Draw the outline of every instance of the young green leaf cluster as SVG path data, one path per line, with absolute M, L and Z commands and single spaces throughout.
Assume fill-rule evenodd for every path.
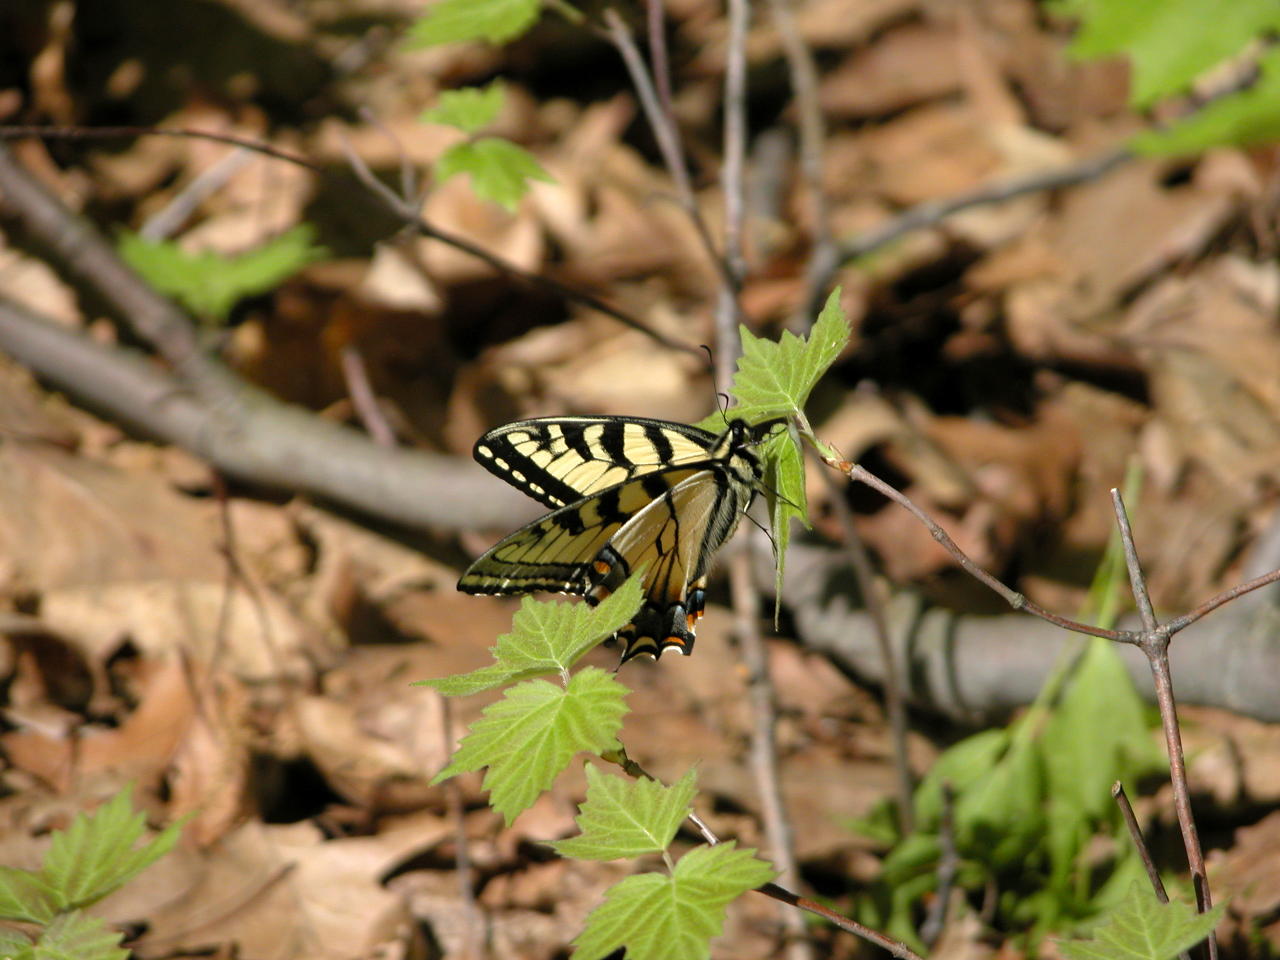
M 1127 54 L 1132 64 L 1131 104 L 1144 110 L 1162 99 L 1187 93 L 1201 76 L 1244 55 L 1280 29 L 1280 8 L 1271 0 L 1163 0 L 1159 3 L 1105 2 L 1098 0 L 1062 0 L 1056 5 L 1063 13 L 1080 18 L 1081 23 L 1071 50 L 1077 57 L 1090 58 Z M 1258 57 L 1258 78 L 1249 89 L 1228 94 L 1167 129 L 1143 132 L 1129 143 L 1135 151 L 1154 155 L 1197 153 L 1221 144 L 1242 146 L 1276 139 L 1280 134 L 1280 55 L 1274 48 Z
M 131 790 L 126 788 L 90 815 L 79 814 L 68 829 L 55 832 L 41 867 L 37 872 L 0 865 L 0 920 L 33 924 L 44 928 L 36 938 L 15 930 L 0 930 L 0 956 L 14 960 L 40 960 L 66 957 L 78 960 L 124 960 L 129 952 L 119 947 L 121 933 L 109 929 L 101 919 L 83 914 L 83 908 L 109 895 L 169 851 L 178 838 L 180 825 L 174 824 L 142 846 L 135 846 L 145 830 L 144 814 L 132 812 Z
M 236 256 L 226 256 L 212 252 L 188 253 L 171 241 L 152 241 L 127 231 L 121 233 L 117 245 L 120 256 L 160 292 L 173 297 L 195 316 L 203 320 L 218 323 L 224 322 L 235 305 L 244 298 L 273 290 L 308 264 L 327 257 L 329 252 L 314 243 L 315 230 L 309 225 L 302 223 L 255 249 Z
M 409 44 L 412 48 L 478 40 L 501 44 L 520 36 L 536 22 L 541 10 L 541 0 L 438 0 L 410 29 Z
M 469 694 L 519 681 L 488 707 L 463 740 L 451 763 L 434 778 L 436 783 L 462 772 L 488 767 L 483 786 L 490 792 L 491 805 L 510 823 L 553 783 L 575 754 L 584 750 L 598 754 L 621 748 L 616 738 L 625 712 L 626 688 L 602 670 L 589 667 L 570 677 L 569 670 L 585 653 L 631 620 L 642 599 L 642 577 L 636 574 L 596 607 L 574 602 L 538 602 L 526 597 L 513 620 L 513 631 L 500 637 L 493 649 L 494 663 L 471 673 L 419 682 L 448 695 Z M 537 677 L 555 673 L 562 681 L 559 686 Z
M 709 956 L 709 941 L 722 932 L 725 907 L 737 897 L 771 880 L 777 873 L 750 849 L 737 849 L 733 841 L 712 846 L 703 844 L 684 854 L 668 873 L 648 872 L 628 877 L 607 891 L 604 902 L 589 915 L 584 931 L 574 940 L 576 960 L 599 960 L 625 945 L 628 957 L 639 960 L 701 960 Z M 689 813 L 696 786 L 693 770 L 670 788 L 657 782 L 609 776 L 587 766 L 587 796 L 577 820 L 581 835 L 551 844 L 560 854 L 586 859 L 607 860 L 661 853 L 665 857 L 680 825 Z
M 1130 784 L 1168 768 L 1163 754 L 1151 739 L 1145 709 L 1118 655 L 1106 641 L 1092 638 L 1084 649 L 1060 698 L 1052 708 L 1037 705 L 1007 728 L 982 731 L 946 750 L 916 790 L 913 805 L 917 831 L 901 837 L 891 805 L 884 804 L 857 829 L 893 846 L 883 863 L 879 889 L 864 911 L 864 919 L 911 943 L 919 944 L 914 913 L 920 899 L 937 887 L 945 788 L 952 794 L 952 835 L 960 859 L 957 886 L 978 891 L 994 880 L 1006 894 L 998 904 L 998 922 L 1010 929 L 1024 931 L 1028 944 L 1037 943 L 1048 930 L 1068 930 L 1114 906 L 1143 870 L 1110 796 L 1110 786 L 1118 779 Z M 1100 832 L 1114 837 L 1116 854 L 1108 875 L 1087 857 L 1090 841 Z
M 522 148 L 507 140 L 491 136 L 475 138 L 478 131 L 494 122 L 504 102 L 504 90 L 499 80 L 483 88 L 470 88 L 442 93 L 439 104 L 422 114 L 423 122 L 452 126 L 468 135 L 469 139 L 448 148 L 435 163 L 434 174 L 440 184 L 460 173 L 470 174 L 473 190 L 479 196 L 513 211 L 527 191 L 530 180 L 553 181 L 533 156 Z

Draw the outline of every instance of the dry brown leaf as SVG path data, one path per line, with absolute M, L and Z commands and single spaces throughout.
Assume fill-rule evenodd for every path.
M 1216 900 L 1230 900 L 1230 912 L 1258 919 L 1273 917 L 1280 908 L 1280 859 L 1276 856 L 1280 848 L 1280 810 L 1271 813 L 1253 825 L 1238 829 L 1232 849 L 1211 851 L 1208 858 Z
M 890 32 L 880 41 L 846 58 L 840 67 L 824 76 L 820 88 L 820 101 L 825 112 L 834 117 L 861 117 L 886 115 L 959 90 L 961 81 L 957 35 L 952 25 L 913 24 Z
M 334 648 L 326 643 L 319 631 L 303 622 L 278 596 L 262 587 L 252 591 L 218 581 L 175 579 L 124 580 L 46 591 L 40 615 L 50 629 L 78 644 L 90 659 L 103 661 L 129 639 L 146 657 L 171 658 L 180 652 L 203 665 L 230 671 L 239 678 L 250 682 L 310 677 L 316 664 L 331 660 Z
M 7 756 L 16 767 L 29 771 L 61 792 L 67 792 L 74 783 L 84 780 L 142 783 L 147 790 L 157 783 L 187 733 L 195 708 L 185 668 L 177 657 L 154 664 L 140 692 L 140 706 L 117 728 L 80 729 L 74 737 L 56 737 L 35 730 L 15 731 L 0 735 Z
M 1002 159 L 1000 152 L 985 138 L 981 119 L 970 107 L 955 105 L 924 106 L 908 113 L 891 124 L 871 130 L 861 136 L 872 179 L 868 185 L 897 204 L 908 205 L 964 192 L 1000 170 Z
M 14 570 L 22 589 L 40 591 L 80 587 L 117 580 L 160 577 L 204 577 L 225 567 L 212 542 L 208 510 L 177 495 L 158 477 L 127 474 L 45 445 L 6 443 L 0 450 L 0 562 Z
M 380 878 L 429 840 L 415 828 L 383 833 L 376 837 L 326 840 L 312 823 L 276 826 L 247 824 L 199 855 L 188 850 L 166 858 L 97 909 L 114 921 L 147 920 L 147 932 L 133 947 L 140 957 L 166 956 L 178 951 L 218 947 L 263 960 L 349 960 L 372 957 L 382 944 L 413 943 L 418 935 L 402 898 L 380 886 Z
M 423 806 L 439 789 L 430 787 L 429 780 L 446 762 L 442 709 L 431 691 L 414 689 L 415 700 L 425 708 L 419 715 L 433 721 L 416 730 L 396 729 L 402 739 L 394 740 L 369 732 L 355 708 L 330 696 L 301 697 L 295 704 L 299 728 L 310 757 L 336 792 L 352 803 L 376 813 L 412 810 Z
M 183 832 L 185 842 L 204 848 L 216 842 L 247 814 L 247 798 L 251 764 L 249 727 L 250 695 L 245 686 L 231 676 L 219 673 L 215 683 L 209 674 L 192 667 L 192 674 L 197 684 L 200 708 L 194 713 L 172 758 L 166 781 L 169 792 L 168 814 L 172 818 L 190 816 Z
M 455 177 L 434 189 L 424 204 L 422 217 L 440 228 L 464 237 L 518 268 L 528 272 L 539 272 L 545 255 L 545 242 L 528 200 L 523 201 L 518 213 L 512 214 L 492 202 L 478 198 L 465 177 Z M 435 241 L 421 239 L 418 244 L 421 261 L 438 282 L 446 286 L 493 279 L 494 271 L 475 257 Z

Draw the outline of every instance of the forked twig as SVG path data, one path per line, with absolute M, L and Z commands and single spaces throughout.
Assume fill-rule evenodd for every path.
M 1198 912 L 1205 913 L 1212 907 L 1212 898 L 1198 832 L 1191 809 L 1184 754 L 1169 664 L 1168 649 L 1171 635 L 1160 628 L 1155 616 L 1132 536 L 1128 515 L 1119 490 L 1112 488 L 1111 494 L 1132 590 L 1144 628 L 1142 640 L 1139 645 L 1150 665 L 1169 761 L 1175 808 L 1196 896 Z M 1211 931 L 1206 941 L 1208 960 L 1217 960 L 1218 952 L 1216 935 Z

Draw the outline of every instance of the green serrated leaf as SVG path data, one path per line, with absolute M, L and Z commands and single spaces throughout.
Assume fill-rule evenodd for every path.
M 532 26 L 540 12 L 540 0 L 438 0 L 409 30 L 406 45 L 411 48 L 476 40 L 481 40 L 496 44 L 501 44 L 522 34 Z
M 4 960 L 31 960 L 34 954 L 34 940 L 19 931 L 0 928 L 0 957 Z
M 519 680 L 557 672 L 563 675 L 586 653 L 630 621 L 638 610 L 643 598 L 643 571 L 637 571 L 609 597 L 594 607 L 580 601 L 538 601 L 526 596 L 513 619 L 511 632 L 501 636 L 491 651 L 496 663 L 466 674 L 419 681 L 415 684 L 429 686 L 449 696 L 471 694 Z
M 1225 908 L 1225 904 L 1219 904 L 1205 914 L 1197 914 L 1192 906 L 1176 901 L 1161 905 L 1150 890 L 1137 881 L 1131 886 L 1129 894 L 1093 932 L 1091 940 L 1059 941 L 1057 945 L 1061 954 L 1069 960 L 1169 960 L 1203 940 L 1215 927 Z
M 440 124 L 454 127 L 468 134 L 474 133 L 493 122 L 501 110 L 505 96 L 505 89 L 501 81 L 496 80 L 485 87 L 473 87 L 440 93 L 438 105 L 422 113 L 422 122 Z
M 446 151 L 438 160 L 434 169 L 438 181 L 442 183 L 458 173 L 470 174 L 473 189 L 478 196 L 500 205 L 510 211 L 514 210 L 527 191 L 529 180 L 554 181 L 531 154 L 509 141 L 494 137 L 485 137 L 474 141 L 458 144 Z
M 1168 768 L 1164 755 L 1151 738 L 1145 707 L 1119 655 L 1109 641 L 1091 637 L 1077 663 L 1066 688 L 1041 735 L 1041 746 L 1046 762 L 1050 795 L 1060 803 L 1069 803 L 1088 819 L 1104 819 L 1115 809 L 1109 788 L 1119 778 L 1131 782 Z
M 35 944 L 31 955 L 34 960 L 127 960 L 130 952 L 119 947 L 123 934 L 119 931 L 110 929 L 102 919 L 90 916 L 78 911 L 73 911 L 56 918 L 41 934 Z
M 775 625 L 777 620 L 783 588 L 786 553 L 789 543 L 792 519 L 798 519 L 807 529 L 812 527 L 808 517 L 803 450 L 791 428 L 773 435 L 762 452 L 766 469 L 765 482 L 770 492 L 771 521 L 775 558 Z
M 462 742 L 451 763 L 431 781 L 437 783 L 461 772 L 488 767 L 482 786 L 490 792 L 490 805 L 504 816 L 508 825 L 544 791 L 578 751 L 600 754 L 607 749 L 621 749 L 616 736 L 627 709 L 623 701 L 627 690 L 609 674 L 591 666 L 574 675 L 565 689 L 544 680 L 528 680 L 507 690 L 503 698 L 485 709 Z
M 66 830 L 55 832 L 40 873 L 41 880 L 58 895 L 61 909 L 87 906 L 108 895 L 172 849 L 179 835 L 179 824 L 174 824 L 140 847 L 134 847 L 145 831 L 145 815 L 132 811 L 132 788 L 126 787 L 90 815 L 78 814 Z
M 770 865 L 754 857 L 754 849 L 736 850 L 733 840 L 716 846 L 699 846 L 680 859 L 671 877 L 652 872 L 629 877 L 608 890 L 605 902 L 590 914 L 584 931 L 574 942 L 576 960 L 598 960 L 625 945 L 628 960 L 705 960 L 709 955 L 709 941 L 722 932 L 725 906 L 740 895 L 771 880 L 777 874 Z
M 1247 45 L 1280 26 L 1280 10 L 1272 0 L 1238 0 L 1225 4 L 1215 0 L 1110 0 L 1104 3 L 1082 3 L 1074 10 L 1083 18 L 1071 51 L 1078 57 L 1097 57 L 1126 53 L 1132 61 L 1131 104 L 1142 109 L 1165 97 L 1185 92 L 1197 77 L 1243 50 Z
M 314 244 L 315 229 L 303 223 L 252 251 L 231 257 L 210 252 L 188 253 L 172 242 L 150 240 L 126 231 L 121 234 L 117 246 L 119 254 L 157 290 L 176 299 L 188 310 L 201 318 L 218 321 L 225 320 L 236 303 L 245 297 L 269 291 L 310 263 L 327 256 L 327 251 Z
M 1217 99 L 1192 115 L 1162 131 L 1147 131 L 1132 138 L 1127 145 L 1137 153 L 1152 156 L 1176 156 L 1198 153 L 1216 146 L 1247 146 L 1280 140 L 1280 49 L 1272 48 L 1259 59 L 1260 78 L 1251 88 Z
M 841 288 L 835 288 L 807 337 L 801 338 L 786 330 L 777 342 L 756 337 L 744 327 L 740 327 L 743 353 L 739 359 L 731 391 L 738 401 L 733 414 L 754 423 L 778 417 L 790 417 L 802 414 L 810 392 L 848 343 L 852 331 L 840 305 Z
M 57 891 L 52 888 L 38 875 L 29 871 L 0 865 L 0 920 L 18 921 L 42 924 L 49 922 L 61 907 L 63 902 Z
M 579 836 L 549 844 L 562 856 L 596 860 L 611 860 L 665 851 L 690 810 L 696 787 L 695 771 L 691 770 L 670 788 L 657 781 L 629 779 L 603 774 L 593 766 L 587 766 L 587 795 L 576 821 L 581 832 Z

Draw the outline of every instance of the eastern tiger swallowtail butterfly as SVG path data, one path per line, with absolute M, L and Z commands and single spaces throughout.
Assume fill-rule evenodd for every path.
M 458 589 L 471 594 L 514 594 L 547 591 L 584 595 L 587 603 L 596 604 L 643 565 L 645 601 L 636 616 L 616 634 L 623 643 L 622 663 L 642 653 L 657 659 L 666 648 L 689 654 L 694 646 L 694 627 L 704 610 L 706 574 L 714 553 L 734 532 L 762 479 L 761 461 L 751 449 L 781 421 L 773 421 L 753 427 L 734 419 L 719 436 L 690 425 L 643 418 L 587 416 L 516 421 L 486 433 L 476 442 L 472 456 L 488 470 L 553 509 L 551 513 L 507 536 L 474 562 L 459 580 Z

